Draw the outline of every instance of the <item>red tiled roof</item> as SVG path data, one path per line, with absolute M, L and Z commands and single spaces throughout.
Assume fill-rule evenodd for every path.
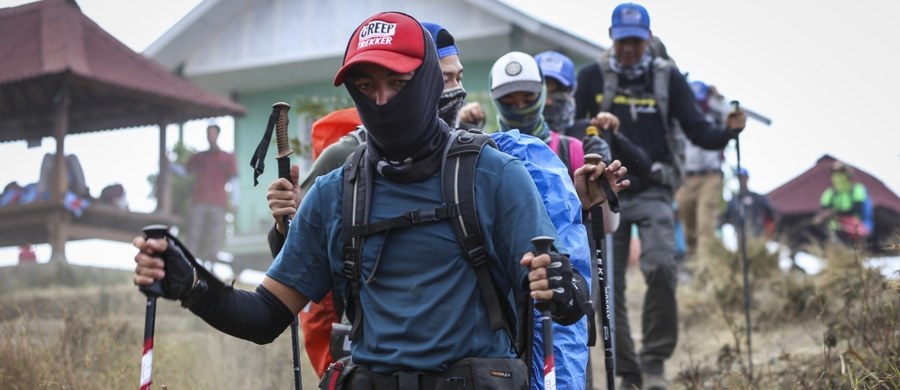
M 820 198 L 823 191 L 831 186 L 830 175 L 831 166 L 836 159 L 826 154 L 819 158 L 814 166 L 786 183 L 767 194 L 768 199 L 772 205 L 782 216 L 804 214 L 813 214 L 820 209 Z M 865 186 L 875 208 L 885 208 L 900 214 L 900 198 L 878 179 L 857 167 L 848 164 L 854 169 L 853 179 Z
M 151 59 L 143 57 L 117 40 L 84 15 L 73 0 L 45 0 L 20 6 L 0 9 L 0 97 L 0 142 L 52 135 L 54 98 L 64 86 L 71 93 L 68 134 L 126 127 L 163 124 L 224 115 L 242 115 L 245 110 L 239 104 L 211 93 L 172 73 Z

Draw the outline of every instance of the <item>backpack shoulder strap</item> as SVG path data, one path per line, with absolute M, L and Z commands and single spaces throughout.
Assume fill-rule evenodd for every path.
M 372 181 L 365 158 L 366 143 L 361 143 L 347 159 L 343 167 L 342 214 L 343 219 L 342 224 L 343 248 L 344 259 L 342 273 L 348 280 L 350 295 L 345 298 L 353 301 L 353 320 L 350 340 L 356 340 L 362 328 L 361 324 L 363 312 L 359 297 L 360 287 L 359 283 L 362 249 L 365 237 L 354 237 L 351 231 L 354 226 L 365 224 L 368 218 L 368 208 Z
M 611 68 L 609 62 L 611 54 L 611 50 L 606 50 L 600 57 L 598 64 L 600 68 L 603 81 L 604 88 L 602 100 L 600 103 L 600 112 L 608 112 L 612 105 L 618 86 L 618 76 Z
M 354 138 L 357 142 L 357 144 L 364 144 L 366 140 L 366 133 L 365 128 L 361 125 L 354 130 L 347 134 L 348 135 Z
M 669 61 L 656 56 L 653 60 L 653 91 L 657 106 L 662 118 L 665 129 L 668 132 L 671 126 L 669 115 L 669 88 L 671 73 L 673 66 Z
M 459 210 L 459 216 L 449 219 L 464 257 L 474 268 L 478 286 L 488 311 L 492 330 L 506 329 L 510 336 L 514 335 L 504 315 L 505 311 L 502 306 L 489 271 L 489 257 L 483 245 L 484 239 L 479 222 L 475 199 L 475 169 L 482 150 L 485 146 L 498 147 L 491 137 L 478 131 L 457 130 L 451 134 L 451 139 L 445 151 L 442 172 L 442 191 L 447 206 Z
M 685 153 L 685 143 L 684 136 L 676 120 L 670 117 L 670 84 L 672 72 L 678 70 L 673 63 L 665 59 L 656 56 L 653 60 L 653 91 L 664 129 L 667 145 L 672 155 L 672 164 L 677 176 L 673 184 L 675 189 L 679 186 L 686 174 L 684 164 L 686 158 Z

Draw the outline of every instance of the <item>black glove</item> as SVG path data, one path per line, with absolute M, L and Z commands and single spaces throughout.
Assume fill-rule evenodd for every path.
M 546 269 L 549 289 L 553 290 L 553 296 L 551 300 L 553 307 L 552 314 L 556 317 L 566 312 L 571 308 L 573 299 L 573 288 L 572 284 L 573 274 L 573 270 L 568 256 L 563 255 L 556 253 L 548 253 L 551 259 L 551 263 Z
M 199 272 L 192 262 L 181 249 L 177 242 L 170 237 L 166 237 L 168 244 L 166 251 L 162 255 L 164 262 L 164 269 L 166 276 L 160 281 L 164 298 L 181 301 L 181 306 L 189 308 L 194 304 L 201 299 L 208 289 L 208 285 L 204 276 L 210 276 L 208 272 L 197 273 Z
M 572 288 L 572 298 L 565 307 L 560 307 L 557 303 L 557 308 L 552 315 L 555 322 L 567 326 L 575 323 L 586 315 L 592 318 L 594 310 L 587 281 L 580 273 L 574 270 L 571 284 Z
M 162 255 L 164 262 L 165 277 L 160 281 L 164 298 L 175 300 L 182 300 L 188 297 L 193 289 L 196 272 L 194 267 L 181 250 L 173 241 L 172 239 L 166 238 L 168 247 Z

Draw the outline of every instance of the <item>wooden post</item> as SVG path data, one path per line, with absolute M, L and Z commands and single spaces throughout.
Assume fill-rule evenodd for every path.
M 159 127 L 159 170 L 157 178 L 156 194 L 157 200 L 157 205 L 156 212 L 168 215 L 172 212 L 171 190 L 170 177 L 170 163 L 167 154 L 167 138 L 166 125 L 160 122 Z
M 70 97 L 67 82 L 64 80 L 57 95 L 54 100 L 55 105 L 54 128 L 53 134 L 56 141 L 56 150 L 53 162 L 50 187 L 50 201 L 53 207 L 63 207 L 64 196 L 68 186 L 65 158 L 65 138 L 68 128 L 68 111 L 70 103 Z M 47 221 L 48 225 L 49 241 L 51 245 L 51 256 L 50 261 L 66 262 L 65 249 L 65 244 L 67 240 L 67 230 L 64 225 L 68 222 L 65 218 L 52 218 Z

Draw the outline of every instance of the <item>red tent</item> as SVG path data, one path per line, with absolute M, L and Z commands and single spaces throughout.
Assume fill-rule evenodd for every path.
M 836 158 L 826 154 L 819 158 L 814 166 L 767 194 L 768 200 L 780 215 L 778 231 L 790 242 L 797 243 L 805 242 L 804 236 L 809 234 L 809 223 L 813 215 L 820 210 L 820 196 L 831 185 L 830 176 L 831 167 Z M 885 243 L 897 241 L 896 235 L 900 230 L 900 198 L 881 181 L 858 167 L 848 164 L 854 169 L 853 179 L 865 186 L 874 206 L 874 231 L 870 238 L 871 250 L 880 251 Z

